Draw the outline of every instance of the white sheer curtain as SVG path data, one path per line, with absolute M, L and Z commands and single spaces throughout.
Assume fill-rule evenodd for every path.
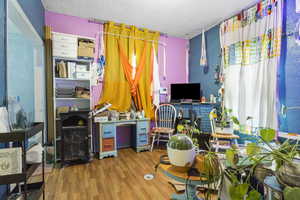
M 242 124 L 246 124 L 247 117 L 253 117 L 253 126 L 262 127 L 277 128 L 276 105 L 276 91 L 277 69 L 279 62 L 281 42 L 282 26 L 282 14 L 283 0 L 263 0 L 254 6 L 227 20 L 222 23 L 220 29 L 220 39 L 222 51 L 222 60 L 223 72 L 225 77 L 224 84 L 225 91 L 224 98 L 225 107 L 233 110 L 233 115 L 237 117 Z

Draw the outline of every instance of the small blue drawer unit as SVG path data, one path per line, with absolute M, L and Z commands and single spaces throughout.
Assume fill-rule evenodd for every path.
M 138 120 L 136 126 L 136 131 L 134 132 L 133 147 L 135 147 L 136 151 L 139 152 L 144 150 L 148 150 L 149 148 L 149 133 L 150 125 L 149 120 Z
M 112 156 L 116 157 L 117 156 L 116 141 L 116 125 L 113 123 L 102 123 L 100 126 L 100 143 L 99 148 L 100 146 L 99 157 L 101 159 L 105 157 L 109 157 Z

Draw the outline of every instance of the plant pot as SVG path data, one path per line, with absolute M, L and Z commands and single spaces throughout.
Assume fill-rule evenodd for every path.
M 193 134 L 192 138 L 196 138 L 198 142 L 199 151 L 200 150 L 207 150 L 208 152 L 210 145 L 211 134 L 207 133 L 202 133 L 200 134 Z
M 299 159 L 295 159 L 291 162 L 293 163 L 284 162 L 282 166 L 280 167 L 276 173 L 276 176 L 279 183 L 292 187 L 300 187 L 300 161 Z
M 207 176 L 219 176 L 220 174 L 220 164 L 217 156 L 211 157 L 209 158 L 206 153 L 201 153 L 195 157 L 195 163 L 194 168 L 196 168 L 200 174 Z
M 263 183 L 265 179 L 267 176 L 271 176 L 274 175 L 273 171 L 267 168 L 265 168 L 265 166 L 261 164 L 260 164 L 255 168 L 254 173 L 254 177 L 261 183 Z
M 194 161 L 196 153 L 195 151 L 195 147 L 189 150 L 180 150 L 174 149 L 168 146 L 167 149 L 169 159 L 171 164 L 178 167 L 191 167 Z

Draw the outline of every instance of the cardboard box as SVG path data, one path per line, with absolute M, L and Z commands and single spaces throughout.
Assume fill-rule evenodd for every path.
M 93 41 L 89 40 L 81 40 L 80 42 L 79 40 L 78 52 L 78 56 L 81 57 L 90 57 L 90 58 L 94 57 L 94 48 L 95 46 Z

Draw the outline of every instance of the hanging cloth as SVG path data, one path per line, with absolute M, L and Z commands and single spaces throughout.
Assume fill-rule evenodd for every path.
M 201 66 L 207 66 L 207 60 L 206 51 L 206 47 L 205 34 L 203 30 L 202 33 L 202 39 L 201 50 L 200 65 Z
M 185 62 L 186 65 L 185 69 L 186 71 L 186 81 L 188 84 L 189 80 L 189 45 L 187 45 L 185 52 L 186 59 L 185 57 L 186 61 L 185 59 L 186 63 Z
M 132 70 L 133 68 L 129 61 L 128 57 L 126 56 L 123 50 L 123 48 L 120 42 L 118 41 L 120 57 L 124 72 L 125 72 L 125 76 L 130 86 L 130 90 L 133 97 L 135 97 L 137 93 L 137 86 L 139 81 L 141 77 L 142 72 L 145 65 L 146 51 L 147 42 L 144 42 L 144 49 L 142 55 L 141 60 L 138 66 L 137 65 L 135 76 L 133 80 L 132 77 Z
M 296 0 L 296 13 L 300 13 L 300 0 Z
M 152 79 L 151 77 L 152 82 L 151 86 L 152 90 L 152 103 L 157 107 L 159 106 L 160 102 L 160 84 L 159 71 L 159 67 L 157 59 L 157 55 L 155 49 L 154 43 L 152 43 L 152 47 L 151 62 L 152 70 L 151 68 L 152 74 Z

